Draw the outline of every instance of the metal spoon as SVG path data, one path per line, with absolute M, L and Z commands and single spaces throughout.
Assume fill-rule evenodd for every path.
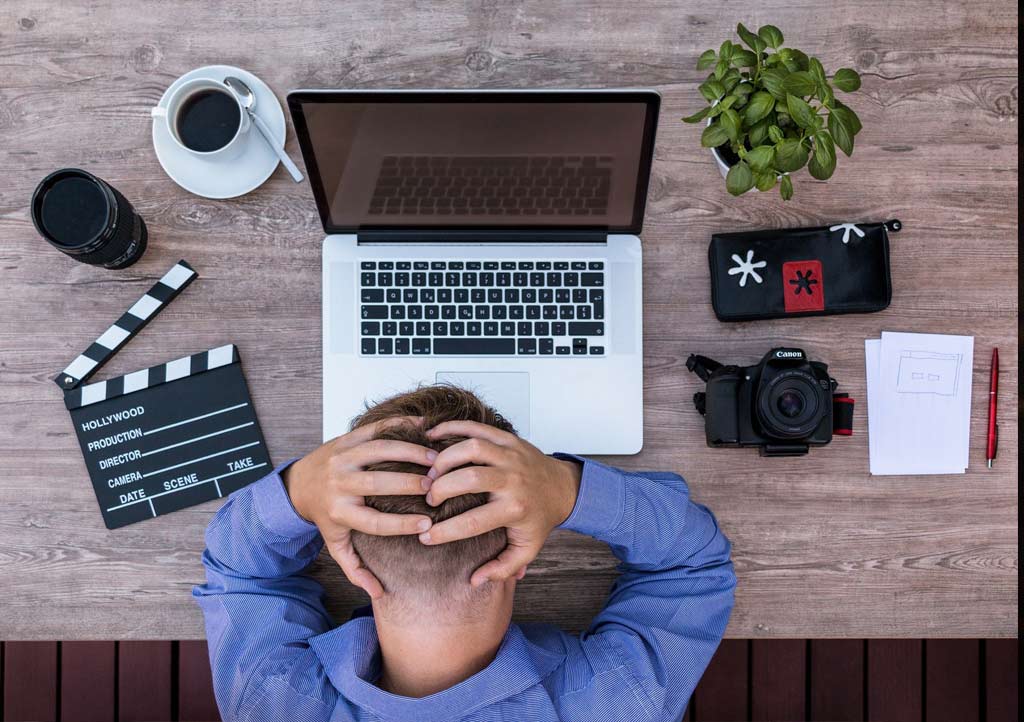
M 227 76 L 223 82 L 239 99 L 243 107 L 258 130 L 268 145 L 276 154 L 295 182 L 300 182 L 305 178 L 293 162 L 285 153 L 283 148 L 278 147 L 272 136 L 271 132 L 264 122 L 253 110 L 256 100 L 255 96 L 249 87 L 239 78 L 232 76 Z

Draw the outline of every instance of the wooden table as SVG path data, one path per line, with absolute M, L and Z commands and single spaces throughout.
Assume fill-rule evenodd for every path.
M 309 184 L 295 185 L 281 168 L 262 188 L 234 201 L 205 200 L 183 191 L 162 172 L 151 147 L 149 110 L 175 76 L 211 62 L 241 65 L 265 79 L 280 96 L 297 87 L 653 87 L 664 96 L 645 230 L 645 447 L 641 456 L 610 459 L 623 467 L 675 469 L 687 477 L 698 499 L 712 507 L 732 541 L 740 588 L 728 634 L 736 637 L 1017 636 L 1018 96 L 1017 8 L 1010 0 L 975 2 L 762 2 L 752 14 L 733 4 L 616 2 L 448 3 L 308 3 L 286 0 L 249 4 L 37 1 L 0 7 L 0 586 L 3 590 L 0 639 L 197 638 L 204 633 L 189 587 L 201 580 L 202 533 L 219 504 L 210 503 L 114 531 L 105 530 L 53 375 L 177 259 L 186 257 L 202 277 L 102 372 L 117 375 L 228 342 L 238 344 L 274 461 L 304 453 L 318 443 L 321 417 L 320 228 Z M 730 197 L 695 129 L 677 120 L 701 106 L 695 58 L 727 37 L 737 22 L 778 25 L 792 44 L 818 56 L 829 71 L 851 65 L 863 75 L 863 89 L 849 100 L 865 124 L 854 154 L 827 184 L 799 174 L 795 199 L 785 204 L 776 194 Z M 711 232 L 892 218 L 904 221 L 892 247 L 894 291 L 892 308 L 880 314 L 727 325 L 716 322 L 710 307 L 706 250 Z M 970 469 L 966 476 L 873 478 L 868 473 L 863 340 L 886 329 L 976 335 Z M 683 366 L 691 351 L 749 364 L 777 342 L 797 346 L 830 363 L 834 374 L 858 401 L 855 434 L 801 459 L 764 460 L 753 451 L 708 450 L 690 397 L 700 384 Z M 141 263 L 118 273 L 80 265 L 51 250 L 34 232 L 27 210 L 31 191 L 45 174 L 61 166 L 83 167 L 110 181 L 134 203 L 150 227 L 150 249 Z M 581 629 L 600 606 L 614 574 L 613 559 L 599 543 L 570 534 L 556 534 L 521 586 L 515 616 Z M 1001 454 L 993 471 L 983 468 L 989 356 L 993 344 L 1002 352 Z M 328 563 L 319 564 L 340 620 L 361 599 Z M 291 129 L 287 149 L 299 157 Z

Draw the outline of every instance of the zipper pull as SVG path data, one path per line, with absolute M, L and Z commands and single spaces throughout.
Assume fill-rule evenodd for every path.
M 892 219 L 883 223 L 886 229 L 891 232 L 899 232 L 902 228 L 902 222 L 898 219 Z

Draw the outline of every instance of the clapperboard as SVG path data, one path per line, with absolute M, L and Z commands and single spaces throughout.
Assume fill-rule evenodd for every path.
M 55 379 L 64 396 L 106 526 L 113 529 L 227 495 L 268 473 L 271 463 L 243 373 L 236 346 L 226 345 L 105 381 L 84 383 L 198 276 L 185 261 L 180 261 Z

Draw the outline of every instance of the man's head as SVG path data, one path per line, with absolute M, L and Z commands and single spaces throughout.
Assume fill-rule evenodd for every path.
M 353 531 L 353 546 L 368 569 L 378 578 L 385 590 L 387 607 L 443 609 L 451 615 L 472 614 L 474 606 L 492 592 L 489 585 L 474 589 L 469 582 L 473 571 L 499 554 L 506 545 L 506 529 L 500 528 L 471 538 L 438 545 L 423 545 L 416 536 L 375 536 Z M 440 451 L 464 439 L 458 436 L 433 441 L 424 432 L 445 421 L 466 420 L 483 423 L 514 434 L 514 429 L 508 421 L 469 391 L 445 385 L 422 388 L 390 398 L 370 408 L 353 422 L 353 429 L 388 419 L 402 417 L 422 417 L 422 424 L 405 423 L 393 425 L 379 434 L 377 438 L 410 442 Z M 367 496 L 366 504 L 385 513 L 422 514 L 438 523 L 487 502 L 487 494 L 475 493 L 450 498 L 435 508 L 426 503 L 424 496 Z M 366 470 L 426 474 L 428 468 L 405 462 L 387 462 L 369 466 Z

